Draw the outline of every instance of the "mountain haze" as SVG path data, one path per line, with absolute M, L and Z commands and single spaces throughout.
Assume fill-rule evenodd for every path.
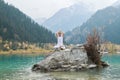
M 47 20 L 45 17 L 41 17 L 43 18 L 39 18 L 35 19 L 36 22 L 41 25 Z
M 119 0 L 112 5 L 114 7 L 120 7 L 120 0 Z
M 101 33 L 101 38 L 102 36 L 105 40 L 110 41 L 114 43 L 116 43 L 120 44 L 120 39 L 119 35 L 120 31 L 120 7 L 117 7 L 112 6 L 105 8 L 106 9 L 99 10 L 88 20 L 81 26 L 79 27 L 74 28 L 71 32 L 67 32 L 66 35 L 66 42 L 71 43 L 79 43 L 84 42 L 86 37 L 87 33 L 91 32 L 93 28 L 95 28 L 99 29 Z
M 69 7 L 65 8 L 64 8 L 60 10 L 51 17 L 44 22 L 43 25 L 46 26 L 46 27 L 54 32 L 59 31 L 57 30 L 61 30 L 65 32 L 71 30 L 77 26 L 83 25 L 81 24 L 84 23 L 93 13 L 94 12 L 90 10 L 89 6 L 83 3 L 77 3 L 79 4 L 75 4 Z

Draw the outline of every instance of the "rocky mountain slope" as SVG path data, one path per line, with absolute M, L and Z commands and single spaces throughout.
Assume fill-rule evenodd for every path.
M 99 29 L 99 30 L 101 34 L 101 38 L 102 36 L 104 40 L 111 41 L 111 42 L 120 44 L 119 29 L 120 31 L 120 7 L 111 6 L 106 8 L 105 9 L 99 10 L 88 20 L 83 24 L 82 25 L 82 26 L 74 28 L 72 31 L 66 33 L 66 37 L 65 41 L 69 43 L 83 43 L 86 39 L 87 32 L 88 33 L 92 31 L 90 30 L 93 30 L 95 28 Z
M 57 30 L 61 30 L 65 32 L 71 30 L 77 26 L 83 25 L 81 24 L 84 23 L 94 12 L 90 10 L 89 6 L 85 5 L 87 4 L 81 3 L 77 3 L 79 4 L 75 4 L 69 7 L 65 8 L 64 8 L 60 10 L 51 17 L 44 22 L 43 25 L 46 26 L 46 27 L 54 32 L 59 31 Z

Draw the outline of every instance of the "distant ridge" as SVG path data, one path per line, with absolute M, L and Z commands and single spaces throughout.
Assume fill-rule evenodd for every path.
M 36 22 L 40 25 L 42 25 L 47 19 L 44 17 L 40 18 L 35 19 Z
M 88 20 L 81 26 L 79 27 L 74 28 L 71 32 L 67 32 L 65 36 L 66 36 L 65 39 L 66 37 L 65 41 L 69 43 L 73 43 L 77 44 L 78 43 L 82 43 L 86 40 L 85 37 L 86 39 L 86 34 L 90 32 L 92 32 L 90 31 L 94 28 L 103 29 L 101 30 L 102 32 L 101 36 L 105 39 L 103 40 L 111 41 L 109 42 L 120 44 L 120 36 L 119 38 L 120 30 L 120 7 L 117 7 L 111 6 L 104 9 L 100 10 L 99 10 Z
M 112 5 L 114 7 L 120 7 L 120 0 L 119 0 Z
M 51 17 L 44 22 L 43 25 L 54 32 L 58 31 L 59 29 L 65 32 L 66 32 L 70 30 L 71 30 L 77 26 L 83 25 L 81 24 L 84 23 L 94 12 L 89 9 L 91 8 L 87 5 L 83 3 L 77 3 L 79 4 L 75 4 L 69 7 L 65 8 L 64 8 L 60 10 Z

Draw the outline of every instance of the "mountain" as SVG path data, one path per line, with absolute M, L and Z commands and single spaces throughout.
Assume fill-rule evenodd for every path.
M 53 33 L 45 28 L 41 26 L 34 22 L 31 18 L 27 16 L 19 10 L 13 6 L 11 5 L 9 5 L 2 0 L 0 0 L 0 36 L 3 40 L 14 41 L 24 41 L 33 42 L 38 43 L 36 42 L 44 43 L 55 42 L 56 40 L 56 39 Z
M 41 25 L 42 24 L 47 20 L 45 17 L 41 17 L 43 18 L 39 18 L 35 19 L 36 22 Z
M 75 4 L 69 7 L 65 8 L 64 8 L 60 10 L 51 17 L 44 22 L 43 25 L 46 26 L 46 27 L 54 32 L 57 32 L 55 31 L 61 30 L 65 32 L 71 30 L 77 26 L 82 25 L 82 23 L 83 23 L 95 12 L 89 9 L 91 8 L 87 5 L 83 3 L 77 3 L 79 4 Z
M 120 7 L 120 1 L 119 0 L 112 5 L 114 7 Z
M 82 26 L 74 28 L 71 32 L 67 32 L 65 35 L 66 38 L 65 39 L 66 42 L 71 43 L 81 43 L 85 41 L 86 40 L 86 36 L 89 32 L 93 31 L 91 30 L 95 28 L 99 29 L 100 33 L 101 33 L 101 37 L 108 41 L 110 41 L 114 43 L 120 44 L 120 39 L 119 35 L 120 31 L 120 7 L 117 7 L 112 6 L 108 7 L 104 9 L 98 11 L 89 19 L 85 22 Z

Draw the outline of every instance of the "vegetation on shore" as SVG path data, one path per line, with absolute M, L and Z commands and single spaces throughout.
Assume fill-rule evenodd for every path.
M 0 54 L 40 54 L 45 55 L 49 54 L 54 50 L 49 50 L 38 48 L 40 49 L 33 49 L 35 50 L 31 49 L 24 50 L 20 49 L 22 50 L 16 50 L 4 51 L 0 51 Z
M 15 42 L 9 41 L 2 41 L 2 39 L 0 39 L 0 54 L 48 54 L 52 52 L 53 52 L 53 48 L 54 44 L 48 43 L 33 43 L 25 42 L 21 42 L 13 41 Z M 103 44 L 101 44 L 101 48 L 100 51 L 103 52 L 107 52 L 112 54 L 117 53 L 119 53 L 120 51 L 120 45 L 111 43 L 112 42 L 107 42 Z M 70 45 L 67 46 L 70 48 Z
M 21 42 L 13 41 L 15 42 L 9 41 L 2 41 L 0 38 L 0 54 L 47 54 L 52 52 L 53 50 L 52 51 L 53 45 L 54 44 L 46 43 L 47 44 L 43 43 L 35 43 Z
M 120 45 L 119 44 L 115 44 L 110 42 L 105 42 L 105 43 L 101 45 L 101 51 L 110 53 L 114 54 L 115 53 L 120 53 Z
M 14 7 L 14 6 L 4 2 L 4 0 L 0 0 L 0 54 L 10 54 L 27 53 L 25 54 L 30 53 L 30 54 L 33 53 L 38 53 L 40 54 L 47 53 L 51 52 L 52 49 L 49 48 L 49 43 L 54 43 L 56 41 L 56 37 L 55 37 L 54 33 L 53 33 L 47 29 L 43 27 L 44 26 L 38 24 L 28 16 L 22 12 L 18 9 Z

